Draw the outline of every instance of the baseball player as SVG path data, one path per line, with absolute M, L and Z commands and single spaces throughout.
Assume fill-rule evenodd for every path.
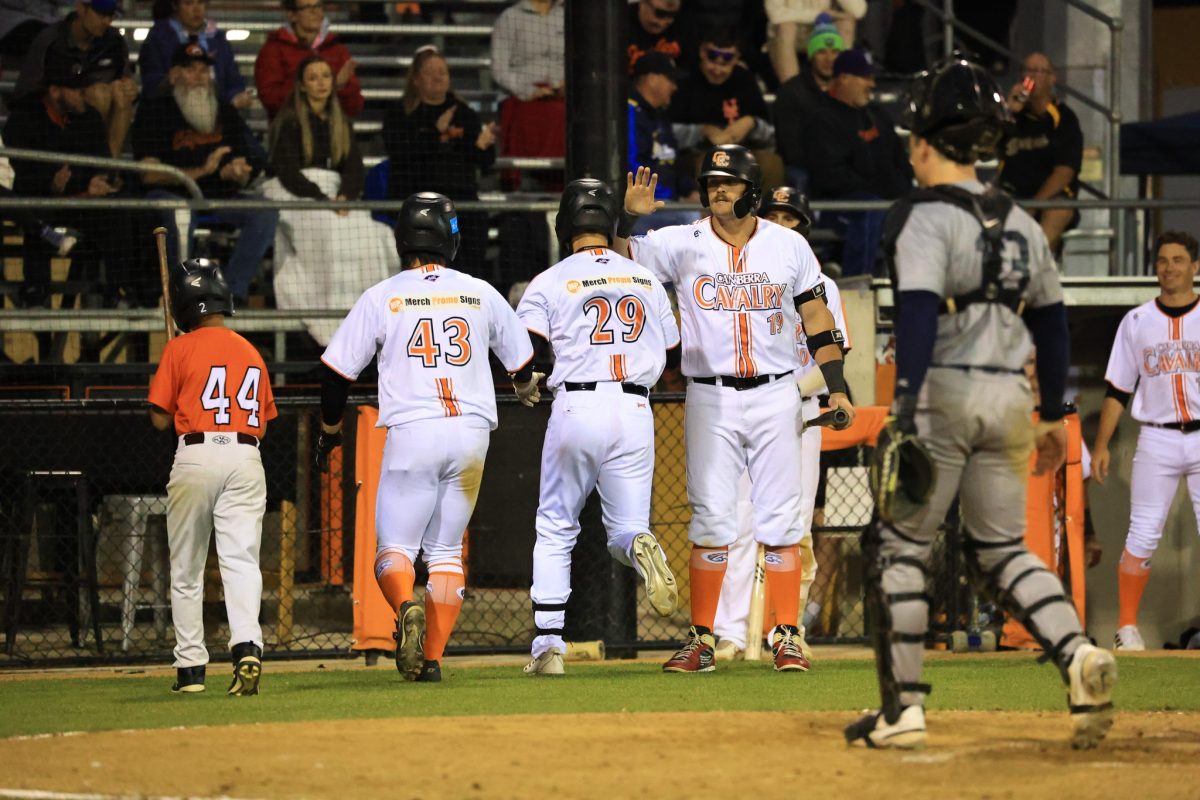
M 738 495 L 738 538 L 729 548 L 729 561 L 713 627 L 718 640 L 715 652 L 718 659 L 731 660 L 745 647 L 748 633 L 746 628 L 755 564 L 756 544 L 752 535 L 753 525 L 749 475 L 745 471 L 739 480 Z M 800 610 L 802 616 L 807 602 L 808 591 L 815 579 L 817 569 L 811 532 L 818 483 L 821 436 L 819 427 L 805 428 L 801 436 L 801 508 L 803 537 L 800 542 L 801 569 Z M 794 231 L 807 238 L 812 226 L 812 214 L 806 197 L 795 188 L 782 186 L 768 192 L 760 212 L 763 218 Z M 801 396 L 800 425 L 820 414 L 818 397 L 827 391 L 822 374 L 810 355 L 802 324 L 796 325 L 796 350 L 801 366 L 795 374 L 797 388 Z M 849 350 L 850 340 L 839 289 L 834 281 L 822 273 L 820 279 L 837 328 L 845 333 L 844 352 Z M 805 639 L 805 629 L 801 619 L 797 624 L 797 639 L 803 658 L 788 662 L 789 669 L 806 672 L 811 666 L 812 655 Z M 775 600 L 769 590 L 766 597 Z
M 620 562 L 635 569 L 643 579 L 649 601 L 661 616 L 671 616 L 679 605 L 675 578 L 649 526 L 654 464 L 654 418 L 647 395 L 668 362 L 680 362 L 680 338 L 671 303 L 661 283 L 649 271 L 610 250 L 618 216 L 616 199 L 610 187 L 594 178 L 572 181 L 563 193 L 555 227 L 563 251 L 572 254 L 532 280 L 516 311 L 542 353 L 553 349 L 554 368 L 546 385 L 554 391 L 554 402 L 543 446 L 531 593 L 536 630 L 526 674 L 555 676 L 563 673 L 565 607 L 570 594 L 571 553 L 580 531 L 579 515 L 592 488 L 599 488 L 610 553 Z
M 731 544 L 735 541 L 738 476 L 748 468 L 754 509 L 754 537 L 767 548 L 766 568 L 779 598 L 777 612 L 781 626 L 773 644 L 775 669 L 793 669 L 803 658 L 798 639 L 802 518 L 799 397 L 792 377 L 800 365 L 795 346 L 797 311 L 809 336 L 807 341 L 831 391 L 830 405 L 853 414 L 842 372 L 841 336 L 826 305 L 817 262 L 805 238 L 753 214 L 761 199 L 761 169 L 749 151 L 738 145 L 720 145 L 707 151 L 698 178 L 702 203 L 712 215 L 694 224 L 668 226 L 632 240 L 625 239 L 639 215 L 650 214 L 663 203 L 653 200 L 657 177 L 644 167 L 629 175 L 624 212 L 618 230 L 618 245 L 663 281 L 675 285 L 683 328 L 682 372 L 688 379 L 685 425 L 688 493 L 693 512 L 688 534 L 693 546 L 689 563 L 692 626 L 685 644 L 663 667 L 666 672 L 712 671 L 715 667 L 713 625 Z
M 1066 456 L 1066 434 L 1061 420 L 1069 354 L 1068 331 L 1057 269 L 1040 226 L 1001 191 L 979 184 L 973 164 L 991 152 L 1011 118 L 993 78 L 980 66 L 952 58 L 914 82 L 903 124 L 911 130 L 910 159 L 921 189 L 892 207 L 886 224 L 885 243 L 896 294 L 896 398 L 876 452 L 889 452 L 888 444 L 916 436 L 931 460 L 935 480 L 929 500 L 896 513 L 877 496 L 877 520 L 864 536 L 866 600 L 871 617 L 882 705 L 845 729 L 846 741 L 877 747 L 919 748 L 927 741 L 923 704 L 930 687 L 919 680 L 929 613 L 925 588 L 933 541 L 956 494 L 960 500 L 967 568 L 994 593 L 998 602 L 1036 637 L 1067 683 L 1074 747 L 1094 747 L 1111 727 L 1116 664 L 1111 654 L 1089 643 L 1058 578 L 1023 545 L 1029 451 L 1037 447 L 1036 474 L 1058 468 Z M 1037 368 L 1042 398 L 1040 423 L 1032 425 L 1033 399 L 1022 370 L 1032 337 L 1038 351 Z
M 1138 608 L 1150 574 L 1150 561 L 1156 549 L 1180 478 L 1186 476 L 1195 512 L 1200 520 L 1200 436 L 1192 435 L 1200 429 L 1200 317 L 1194 283 L 1199 268 L 1197 240 L 1185 232 L 1169 231 L 1160 236 L 1155 245 L 1156 271 L 1161 295 L 1127 313 L 1119 327 L 1106 371 L 1107 389 L 1093 451 L 1093 470 L 1099 484 L 1105 483 L 1110 467 L 1109 443 L 1124 409 L 1133 395 L 1132 417 L 1142 423 L 1133 463 L 1129 530 L 1119 565 L 1119 617 L 1114 646 L 1120 650 L 1143 651 L 1146 646 L 1137 627 Z
M 159 431 L 173 427 L 179 440 L 167 489 L 167 525 L 171 567 L 171 608 L 176 637 L 174 652 L 177 677 L 171 691 L 181 693 L 203 692 L 207 660 L 202 615 L 203 575 L 211 535 L 215 535 L 230 631 L 233 674 L 229 695 L 258 694 L 263 643 L 259 617 L 262 589 L 259 555 L 266 502 L 266 482 L 259 449 L 268 421 L 277 416 L 270 380 L 263 359 L 251 344 L 224 325 L 224 317 L 234 315 L 231 292 L 217 264 L 204 259 L 190 259 L 171 272 L 169 284 L 170 310 L 183 335 L 168 341 L 149 389 L 150 419 Z
M 489 347 L 514 380 L 515 392 L 526 406 L 539 400 L 537 383 L 543 375 L 532 371 L 532 348 L 527 332 L 508 303 L 489 284 L 448 267 L 458 251 L 460 236 L 454 204 L 444 195 L 423 191 L 404 200 L 394 234 L 404 271 L 369 288 L 355 304 L 323 353 L 322 428 L 317 447 L 317 467 L 326 470 L 329 451 L 340 445 L 342 420 L 350 384 L 378 355 L 379 425 L 388 428 L 376 507 L 377 553 L 374 572 L 380 589 L 397 614 L 396 665 L 405 681 L 440 682 L 440 661 L 464 599 L 462 536 L 476 503 L 491 431 L 497 426 L 495 392 L 488 357 Z M 423 606 L 413 599 L 414 565 L 420 552 L 429 572 Z

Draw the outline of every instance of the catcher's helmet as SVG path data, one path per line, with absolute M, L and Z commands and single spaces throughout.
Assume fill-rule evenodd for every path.
M 169 289 L 171 313 L 178 327 L 186 333 L 194 329 L 199 323 L 202 316 L 210 314 L 234 315 L 232 295 L 219 266 L 215 262 L 202 258 L 194 258 L 183 262 L 170 274 Z
M 442 257 L 448 265 L 455 259 L 460 243 L 460 235 L 456 210 L 452 201 L 444 195 L 433 192 L 421 192 L 409 196 L 403 203 L 395 229 L 396 249 L 403 260 L 411 254 L 433 254 Z
M 780 186 L 771 190 L 766 194 L 760 214 L 764 216 L 770 211 L 779 210 L 790 212 L 799 218 L 801 222 L 794 230 L 805 236 L 809 234 L 813 221 L 813 216 L 807 197 L 796 188 L 788 186 Z
M 706 178 L 719 176 L 735 178 L 747 183 L 747 190 L 734 204 L 735 217 L 741 218 L 753 213 L 759 207 L 762 191 L 762 172 L 754 156 L 742 145 L 720 145 L 709 150 L 705 155 L 698 178 L 700 199 L 703 207 L 709 207 L 709 199 Z
M 984 68 L 964 59 L 956 57 L 943 62 L 917 78 L 911 86 L 899 124 L 929 142 L 940 152 L 955 162 L 969 164 L 992 155 L 1004 134 L 1013 124 L 1013 118 L 998 84 Z
M 568 184 L 563 192 L 555 222 L 555 230 L 563 255 L 568 254 L 571 240 L 580 234 L 591 232 L 603 234 L 612 242 L 618 212 L 616 197 L 609 186 L 593 177 L 574 180 Z

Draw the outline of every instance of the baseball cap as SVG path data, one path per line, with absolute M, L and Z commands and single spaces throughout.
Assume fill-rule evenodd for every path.
M 657 51 L 650 51 L 643 54 L 633 65 L 633 78 L 651 74 L 659 74 L 664 75 L 674 80 L 678 78 L 678 71 L 674 62 L 667 54 Z
M 188 41 L 177 47 L 173 53 L 171 60 L 171 66 L 187 66 L 198 61 L 212 65 L 214 61 L 204 48 L 196 41 Z
M 84 4 L 89 6 L 98 13 L 111 16 L 119 14 L 122 12 L 120 0 L 85 0 Z
M 84 74 L 83 65 L 77 60 L 60 48 L 52 46 L 46 50 L 43 74 L 43 83 L 45 87 L 55 86 L 72 89 L 81 89 L 87 86 L 88 82 Z
M 847 48 L 844 39 L 834 24 L 832 17 L 826 13 L 821 13 L 817 17 L 807 45 L 807 54 L 810 59 L 819 51 L 823 49 L 829 49 L 841 52 Z
M 832 74 L 835 78 L 840 75 L 847 74 L 862 77 L 873 77 L 877 70 L 869 51 L 858 49 L 849 49 L 840 53 L 834 63 Z

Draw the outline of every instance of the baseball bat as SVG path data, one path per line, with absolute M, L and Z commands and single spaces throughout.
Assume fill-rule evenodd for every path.
M 850 417 L 848 412 L 840 408 L 836 408 L 825 412 L 813 419 L 807 422 L 805 426 L 825 426 L 830 427 L 836 430 L 841 430 L 849 426 L 850 422 Z
M 571 642 L 566 642 L 567 651 L 564 657 L 568 661 L 603 661 L 605 657 L 605 644 L 603 640 L 593 640 L 595 641 Z
M 159 226 L 153 232 L 156 242 L 162 294 L 162 307 L 167 340 L 170 341 L 175 336 L 175 326 L 171 316 L 169 300 L 169 284 L 167 260 L 167 228 Z
M 747 618 L 746 645 L 743 658 L 748 661 L 756 661 L 762 658 L 762 628 L 764 611 L 765 589 L 765 546 L 761 543 L 757 543 L 754 575 L 753 577 L 749 611 Z

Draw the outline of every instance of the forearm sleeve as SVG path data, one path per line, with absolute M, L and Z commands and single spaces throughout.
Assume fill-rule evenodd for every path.
M 1048 306 L 1027 310 L 1024 316 L 1025 322 L 1031 333 L 1037 351 L 1036 368 L 1041 399 L 1039 413 L 1041 420 L 1049 422 L 1061 419 L 1064 414 L 1063 402 L 1069 361 L 1069 335 L 1065 307 L 1061 302 Z
M 339 374 L 326 365 L 322 364 L 321 397 L 321 408 L 322 420 L 326 425 L 335 426 L 342 422 L 350 387 L 352 382 Z
M 919 290 L 900 293 L 899 312 L 895 325 L 896 347 L 896 394 L 918 394 L 931 361 L 937 332 L 937 317 L 940 298 L 933 292 Z

